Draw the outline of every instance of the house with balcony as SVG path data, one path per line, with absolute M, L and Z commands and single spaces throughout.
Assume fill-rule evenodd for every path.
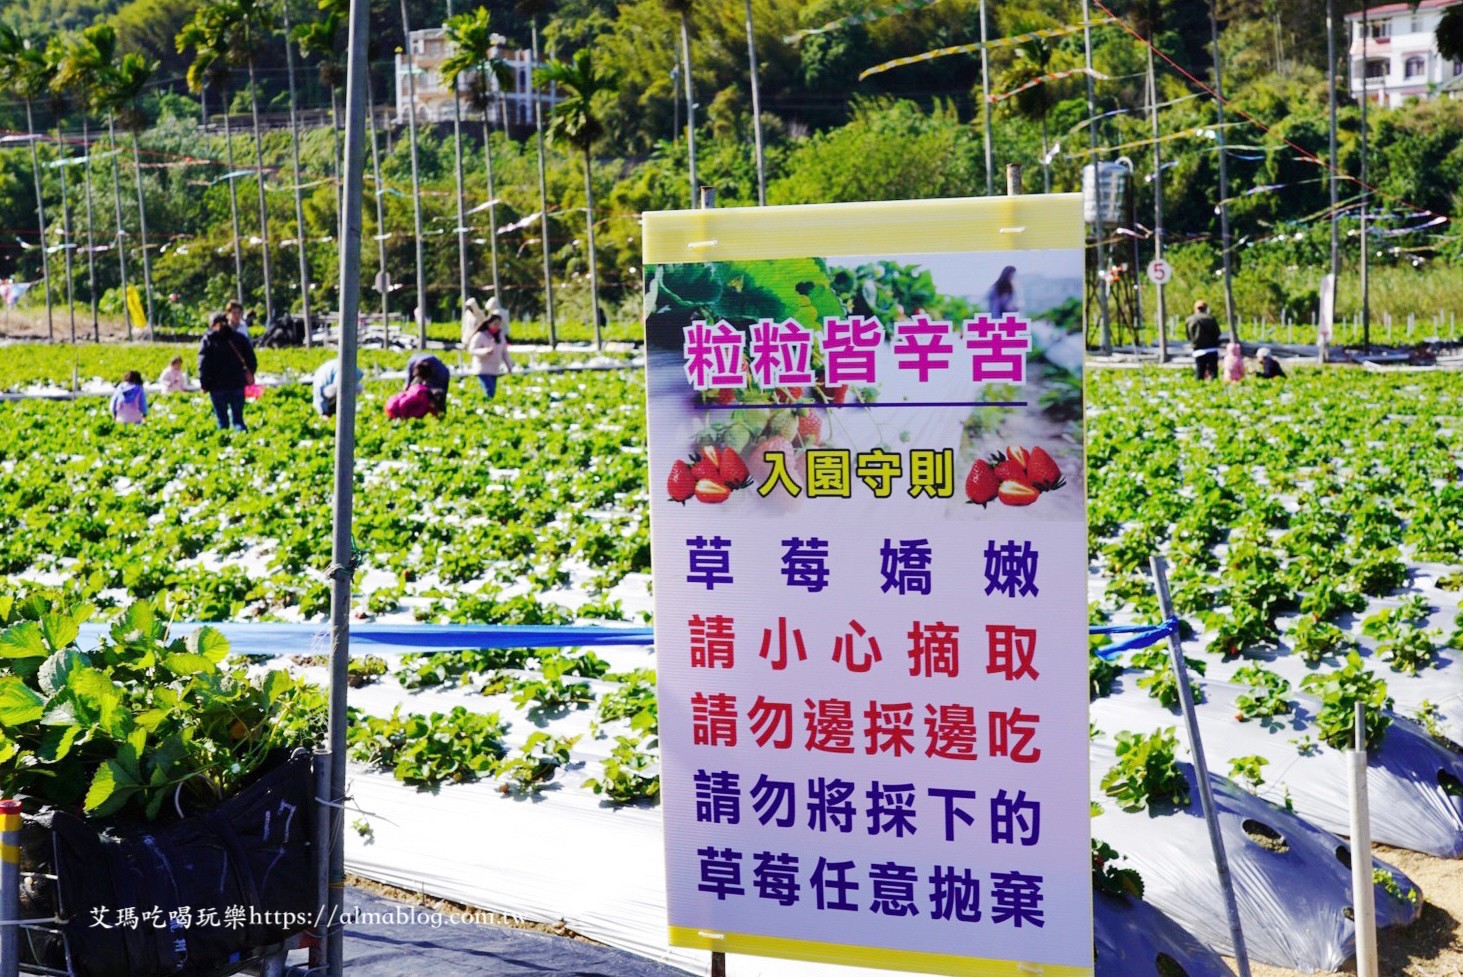
M 442 75 L 441 66 L 454 52 L 454 46 L 442 27 L 411 31 L 409 39 L 412 64 L 415 70 L 415 111 L 417 122 L 427 124 L 451 122 L 453 118 L 453 91 Z M 489 109 L 489 124 L 498 127 L 531 127 L 533 123 L 532 75 L 537 66 L 529 51 L 504 47 L 498 53 L 511 71 L 512 82 L 505 88 L 492 78 L 493 103 Z M 411 83 L 405 53 L 398 51 L 395 57 L 396 122 L 403 125 L 407 120 L 407 105 L 411 98 Z M 462 121 L 481 120 L 482 111 L 474 107 L 472 93 L 476 80 L 476 72 L 465 72 L 456 79 Z M 560 100 L 551 90 L 538 95 L 544 113 Z
M 1422 0 L 1415 5 L 1407 2 L 1389 3 L 1346 15 L 1349 44 L 1350 90 L 1353 96 L 1395 107 L 1412 98 L 1428 98 L 1459 91 L 1458 79 L 1463 77 L 1463 63 L 1442 58 L 1436 49 L 1435 32 L 1444 10 L 1463 0 Z

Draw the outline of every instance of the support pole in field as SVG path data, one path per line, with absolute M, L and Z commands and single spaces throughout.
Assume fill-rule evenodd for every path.
M 295 79 L 294 50 L 290 41 L 291 25 L 289 17 L 289 2 L 281 4 L 283 19 L 289 90 L 289 109 L 291 136 L 291 158 L 294 187 L 293 193 L 296 221 L 297 251 L 302 312 L 304 323 L 304 343 L 307 348 L 313 346 L 310 306 L 310 281 L 307 250 L 308 235 L 303 212 L 299 147 L 298 103 Z M 286 313 L 290 304 L 286 303 Z
M 322 915 L 314 931 L 315 943 L 310 949 L 308 963 L 312 972 L 322 973 L 325 963 L 326 937 L 323 913 L 329 902 L 329 865 L 332 843 L 333 810 L 330 805 L 331 791 L 331 753 L 326 747 L 314 751 L 312 767 L 315 814 L 315 821 L 312 842 L 315 853 L 315 903 Z
M 1222 53 L 1219 41 L 1218 14 L 1215 6 L 1216 0 L 1210 0 L 1209 13 L 1213 59 L 1215 102 L 1218 124 L 1215 130 L 1217 146 L 1219 189 L 1218 209 L 1220 218 L 1222 261 L 1226 315 L 1230 341 L 1238 343 L 1240 339 L 1233 293 L 1232 241 L 1229 217 L 1225 109 L 1222 67 Z
M 20 917 L 20 903 L 19 894 L 20 880 L 19 847 L 21 823 L 21 801 L 13 799 L 0 800 L 0 918 L 6 922 L 0 929 L 0 977 L 16 977 L 19 972 L 19 941 L 20 927 L 16 924 Z
M 1103 196 L 1096 121 L 1096 103 L 1093 77 L 1090 14 L 1088 0 L 1083 0 L 1082 9 L 1085 63 L 1086 67 L 1086 89 L 1090 159 L 1093 174 L 1096 260 L 1097 268 L 1097 289 L 1099 304 L 1101 353 L 1110 356 L 1112 349 L 1108 297 L 1108 291 L 1103 216 Z
M 766 206 L 766 179 L 762 124 L 760 116 L 760 93 L 751 0 L 744 0 L 749 62 L 749 78 L 751 95 L 754 144 L 758 182 L 758 206 Z
M 1354 707 L 1354 749 L 1349 753 L 1350 837 L 1357 977 L 1377 977 L 1378 972 L 1374 882 L 1372 868 L 1367 779 L 1368 757 L 1364 703 L 1357 701 Z
M 427 308 L 426 304 L 423 237 L 415 103 L 416 98 L 415 65 L 411 47 L 412 42 L 406 0 L 401 1 L 402 28 L 405 40 L 404 50 L 408 80 L 408 97 L 407 112 L 412 183 L 416 271 L 416 290 L 417 300 L 416 313 L 419 336 L 418 348 L 427 349 Z
M 1239 977 L 1252 977 L 1231 875 L 1215 808 L 1204 751 L 1200 734 L 1179 633 L 1176 628 L 1169 636 L 1171 658 L 1193 759 L 1193 764 L 1225 906 Z M 1150 558 L 1150 566 L 1164 619 L 1172 619 L 1173 611 L 1166 573 L 1166 561 L 1155 553 Z
M 326 959 L 327 977 L 341 977 L 343 972 L 344 830 L 350 601 L 354 559 L 352 553 L 352 518 L 356 397 L 356 336 L 360 289 L 360 246 L 364 184 L 365 95 L 367 64 L 366 43 L 369 26 L 369 0 L 350 0 L 348 36 L 347 106 L 339 272 L 340 326 L 331 579 L 330 678 L 328 737 L 331 755 Z

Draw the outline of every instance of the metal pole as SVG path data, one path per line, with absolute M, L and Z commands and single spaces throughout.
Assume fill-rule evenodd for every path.
M 760 118 L 760 91 L 751 0 L 744 0 L 749 62 L 749 73 L 752 104 L 753 127 L 758 185 L 758 206 L 766 206 L 766 184 L 763 133 Z
M 0 928 L 0 976 L 13 977 L 19 973 L 19 940 L 20 928 L 12 922 L 20 919 L 20 861 L 21 801 L 13 799 L 0 800 L 0 917 L 8 922 Z
M 153 294 L 146 217 L 146 210 L 141 177 L 140 153 L 137 133 L 134 129 L 131 133 L 131 140 L 139 213 L 140 248 L 142 259 L 148 328 L 148 339 L 154 339 L 156 323 L 153 301 Z
M 1368 222 L 1369 189 L 1368 184 L 1368 105 L 1370 98 L 1368 69 L 1369 49 L 1369 30 L 1368 7 L 1364 5 L 1362 9 L 1362 93 L 1360 110 L 1360 180 L 1362 185 L 1360 207 L 1360 247 L 1361 325 L 1363 350 L 1370 351 L 1369 267 Z
M 303 212 L 299 152 L 299 139 L 295 63 L 290 36 L 289 0 L 285 0 L 282 7 L 289 86 L 292 165 L 297 233 L 299 283 L 302 305 L 302 314 L 305 323 L 304 340 L 307 348 L 313 345 L 310 309 L 308 256 L 306 246 L 308 238 Z
M 27 132 L 31 156 L 36 196 L 39 242 L 41 246 L 42 273 L 45 294 L 48 331 L 48 342 L 54 342 L 52 283 L 50 279 L 49 256 L 47 247 L 44 196 L 34 128 L 32 101 L 28 96 L 25 100 Z
M 415 104 L 416 92 L 414 62 L 411 49 L 412 44 L 406 0 L 401 0 L 400 6 L 405 43 L 404 52 L 408 77 L 408 112 L 409 144 L 412 179 L 415 246 L 418 340 L 419 348 L 425 349 L 427 342 L 427 312 L 425 286 L 424 253 L 419 175 Z
M 63 230 L 63 249 L 66 278 L 66 296 L 70 321 L 70 341 L 73 346 L 76 342 L 76 313 L 74 301 L 74 249 L 70 216 L 68 186 L 69 155 L 63 147 L 59 116 L 56 121 L 56 140 L 61 181 Z
M 270 241 L 264 180 L 262 150 L 258 116 L 258 96 L 253 55 L 248 59 L 248 74 L 250 86 L 250 100 L 256 158 L 256 178 L 260 216 L 261 247 L 265 308 L 265 329 L 273 322 L 272 285 L 270 254 Z
M 981 48 L 981 76 L 982 98 L 983 142 L 985 167 L 986 195 L 993 196 L 994 163 L 993 154 L 988 52 L 987 47 L 988 35 L 986 0 L 980 0 L 979 9 Z
M 1219 207 L 1221 227 L 1221 240 L 1226 316 L 1231 342 L 1240 342 L 1233 297 L 1232 274 L 1231 236 L 1228 211 L 1227 153 L 1225 146 L 1225 122 L 1222 71 L 1222 55 L 1220 47 L 1215 0 L 1210 0 L 1209 8 L 1218 124 L 1216 129 L 1219 178 Z
M 503 300 L 500 283 L 498 234 L 496 222 L 496 193 L 490 137 L 491 132 L 488 108 L 484 106 L 482 124 L 485 168 L 487 177 L 488 207 L 493 298 L 503 307 Z M 507 127 L 505 118 L 503 126 L 506 135 Z
M 114 113 L 109 109 L 107 113 L 108 138 L 112 172 L 115 221 L 115 239 L 118 255 L 120 289 L 123 301 L 124 318 L 128 340 L 133 340 L 133 327 L 129 308 L 126 301 L 127 289 L 127 276 L 125 254 L 125 233 L 123 227 L 120 182 L 120 170 L 118 165 Z
M 1212 794 L 1207 766 L 1179 635 L 1176 631 L 1169 636 L 1171 659 L 1186 725 L 1201 800 L 1225 905 L 1232 942 L 1240 977 L 1251 977 L 1248 957 L 1231 876 Z M 1150 565 L 1158 595 L 1161 610 L 1166 621 L 1174 615 L 1166 575 L 1166 561 L 1155 553 L 1150 558 Z
M 686 103 L 686 125 L 688 156 L 688 166 L 692 208 L 697 207 L 697 195 L 699 184 L 697 173 L 695 133 L 695 107 L 691 62 L 688 16 L 683 10 L 680 14 L 680 29 L 682 53 L 684 91 Z
M 1100 164 L 1098 156 L 1098 139 L 1096 121 L 1096 105 L 1093 75 L 1090 17 L 1088 0 L 1083 0 L 1082 8 L 1086 78 L 1086 91 L 1089 123 L 1088 127 L 1091 162 L 1093 175 L 1097 277 L 1100 318 L 1100 332 L 1101 352 L 1105 355 L 1111 354 L 1112 347 L 1106 274 L 1106 256 L 1102 208 L 1103 204 L 1103 193 Z
M 711 955 L 711 967 L 709 977 L 726 977 L 726 961 L 724 953 L 717 951 L 713 951 Z
M 330 805 L 331 792 L 331 767 L 332 755 L 328 749 L 316 749 L 313 754 L 312 772 L 313 776 L 315 821 L 312 841 L 315 854 L 316 905 L 323 923 L 329 902 L 329 864 L 332 847 L 332 828 L 333 810 Z M 312 969 L 324 969 L 326 950 L 325 926 L 318 925 L 314 931 L 315 945 L 310 948 L 309 964 Z
M 95 272 L 94 211 L 91 176 L 92 164 L 92 147 L 89 134 L 89 119 L 83 107 L 83 127 L 84 193 L 86 208 L 87 229 L 86 231 L 90 303 L 93 322 L 94 341 L 100 342 L 98 301 Z
M 233 236 L 233 248 L 236 273 L 235 298 L 243 305 L 243 280 L 241 246 L 236 180 L 234 176 L 235 166 L 232 143 L 229 104 L 225 95 L 223 107 L 224 128 L 227 164 L 229 174 L 228 178 Z
M 375 112 L 369 84 L 367 94 L 370 143 L 377 228 L 376 237 L 378 264 L 378 279 L 383 331 L 389 331 L 389 275 L 387 268 L 383 195 L 383 186 L 380 165 Z
M 456 232 L 458 251 L 460 307 L 465 306 L 469 293 L 469 284 L 466 217 L 464 199 L 464 182 L 462 157 L 461 114 L 459 80 L 453 80 L 453 122 L 457 223 Z M 449 20 L 453 15 L 453 0 L 447 0 L 446 9 Z
M 1018 163 L 1008 163 L 1006 169 L 1006 192 L 1008 196 L 1015 196 L 1022 193 L 1022 166 Z
M 1350 842 L 1354 917 L 1356 940 L 1356 972 L 1359 977 L 1377 977 L 1378 972 L 1374 882 L 1372 865 L 1367 784 L 1368 759 L 1364 704 L 1359 701 L 1354 704 L 1354 748 L 1349 755 L 1350 820 L 1351 830 Z
M 556 348 L 557 344 L 552 275 L 552 267 L 546 180 L 546 151 L 543 128 L 542 105 L 535 76 L 540 60 L 537 20 L 536 16 L 531 19 L 531 41 L 532 61 L 529 74 L 537 147 L 538 174 L 541 209 L 540 213 L 541 243 L 543 255 L 545 299 L 545 309 L 551 350 Z
M 369 26 L 369 0 L 351 0 L 349 23 L 343 231 L 340 247 L 340 331 L 333 518 L 331 632 L 331 673 L 329 711 L 331 829 L 328 891 L 327 975 L 341 977 L 343 971 L 344 835 L 344 810 L 347 745 L 347 706 L 350 606 L 353 569 L 352 520 L 356 400 L 356 327 L 359 303 L 365 125 L 366 43 Z
M 1150 105 L 1150 125 L 1153 142 L 1154 232 L 1154 260 L 1163 260 L 1164 219 L 1163 214 L 1163 170 L 1158 113 L 1158 97 L 1152 45 L 1154 40 L 1150 36 L 1147 49 L 1147 69 Z M 1165 287 L 1159 282 L 1156 286 L 1156 320 L 1158 337 L 1159 363 L 1166 363 L 1169 359 L 1166 331 L 1167 313 Z
M 596 350 L 603 350 L 603 339 L 600 321 L 601 310 L 598 285 L 594 220 L 594 198 L 592 180 L 592 157 L 587 145 L 584 152 L 584 160 L 586 187 L 586 225 L 587 233 L 594 343 Z
M 1339 179 L 1337 115 L 1335 20 L 1335 0 L 1327 0 L 1326 8 L 1327 60 L 1328 69 L 1329 151 L 1328 161 L 1330 168 L 1329 178 L 1330 208 L 1330 270 L 1333 282 L 1339 281 L 1340 265 L 1339 221 Z

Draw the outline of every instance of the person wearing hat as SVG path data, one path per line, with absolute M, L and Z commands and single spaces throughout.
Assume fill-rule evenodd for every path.
M 1257 352 L 1257 358 L 1259 370 L 1257 375 L 1261 379 L 1285 378 L 1286 374 L 1269 347 L 1261 347 Z
M 494 311 L 486 311 L 485 316 L 467 343 L 467 350 L 471 357 L 471 369 L 479 378 L 488 399 L 492 400 L 495 396 L 498 377 L 513 372 L 508 347 L 508 338 L 503 326 L 501 313 Z
M 1198 380 L 1213 379 L 1218 378 L 1220 330 L 1218 323 L 1210 313 L 1207 302 L 1200 300 L 1194 304 L 1194 314 L 1190 316 L 1186 322 L 1186 331 L 1191 347 L 1195 365 L 1195 375 Z

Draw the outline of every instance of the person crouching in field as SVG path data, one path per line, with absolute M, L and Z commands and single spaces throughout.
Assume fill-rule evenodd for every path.
M 123 380 L 111 398 L 111 411 L 114 421 L 121 424 L 140 424 L 146 418 L 148 407 L 141 374 L 135 370 L 126 372 Z
M 253 348 L 248 339 L 233 329 L 227 316 L 222 312 L 212 315 L 209 331 L 201 341 L 198 357 L 198 375 L 201 388 L 211 396 L 219 430 L 247 430 L 244 419 L 245 388 L 253 383 L 257 362 Z
M 421 418 L 430 414 L 441 417 L 440 402 L 431 385 L 434 378 L 431 365 L 425 362 L 418 362 L 413 367 L 406 389 L 393 394 L 387 401 L 385 408 L 386 415 L 393 420 L 408 418 Z
M 183 369 L 183 360 L 181 356 L 174 356 L 168 366 L 163 370 L 158 379 L 161 394 L 172 394 L 186 391 L 187 385 L 187 376 Z
M 1267 347 L 1262 347 L 1257 351 L 1258 375 L 1260 379 L 1267 379 L 1285 378 L 1286 374 L 1279 362 L 1273 355 L 1272 350 Z
M 508 338 L 502 327 L 502 316 L 491 312 L 478 326 L 467 343 L 467 350 L 472 358 L 472 370 L 478 377 L 489 400 L 494 398 L 499 376 L 512 373 L 512 366 L 508 346 Z
M 1241 344 L 1232 342 L 1228 344 L 1222 366 L 1221 375 L 1224 381 L 1228 383 L 1237 383 L 1243 380 L 1245 373 Z

